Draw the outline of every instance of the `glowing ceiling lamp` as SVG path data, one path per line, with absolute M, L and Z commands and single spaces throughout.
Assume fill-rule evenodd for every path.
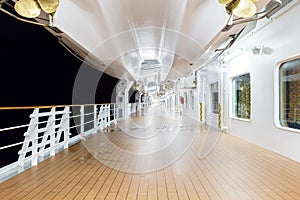
M 50 14 L 54 14 L 59 4 L 59 0 L 19 0 L 15 3 L 14 7 L 15 11 L 20 15 L 27 18 L 34 18 L 40 15 L 41 11 L 43 10 L 45 13 Z
M 237 17 L 241 17 L 246 18 L 251 17 L 255 15 L 257 11 L 257 9 L 254 3 L 254 2 L 258 2 L 260 0 L 218 0 L 219 3 L 223 5 L 225 5 L 227 13 L 231 15 L 232 14 L 236 15 Z

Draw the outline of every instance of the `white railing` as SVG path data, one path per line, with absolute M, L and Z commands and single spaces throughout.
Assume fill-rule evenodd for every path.
M 18 153 L 19 157 L 17 161 L 4 167 L 0 168 L 0 182 L 6 179 L 5 177 L 10 176 L 9 174 L 23 171 L 25 169 L 31 166 L 35 166 L 46 158 L 54 155 L 58 152 L 78 142 L 87 135 L 92 134 L 107 127 L 116 121 L 116 108 L 115 104 L 91 104 L 87 105 L 54 106 L 37 107 L 33 108 L 34 107 L 19 108 L 21 109 L 34 109 L 30 117 L 30 123 L 28 124 L 0 129 L 0 134 L 5 134 L 5 132 L 16 129 L 27 128 L 27 131 L 24 133 L 25 141 L 0 147 L 0 151 L 3 150 L 22 145 L 21 149 Z M 18 108 L 0 108 L 1 110 L 18 109 Z M 71 119 L 74 125 L 70 126 Z M 71 131 L 71 130 L 73 130 L 73 135 Z

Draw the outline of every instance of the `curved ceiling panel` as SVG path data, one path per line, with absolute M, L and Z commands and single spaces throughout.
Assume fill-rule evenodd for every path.
M 172 80 L 188 74 L 193 70 L 189 63 L 194 63 L 198 58 L 204 54 L 208 44 L 222 28 L 226 23 L 225 9 L 215 1 L 207 0 L 125 0 L 121 1 L 117 0 L 63 0 L 61 3 L 55 15 L 55 25 L 89 52 L 94 57 L 101 61 L 106 66 L 97 69 L 104 71 L 113 76 L 126 79 L 130 77 L 135 80 L 143 79 L 146 76 L 144 72 L 146 67 L 141 64 L 146 60 L 156 60 L 162 69 L 158 71 L 157 66 L 149 67 L 148 71 L 153 68 L 153 73 L 159 73 L 160 81 L 167 79 Z

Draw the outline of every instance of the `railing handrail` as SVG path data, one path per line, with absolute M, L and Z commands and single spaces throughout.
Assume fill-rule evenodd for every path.
M 0 107 L 0 110 L 16 110 L 29 109 L 42 108 L 40 109 L 46 108 L 67 107 L 67 106 L 72 107 L 88 106 L 99 105 L 108 105 L 106 104 L 113 105 L 117 103 L 102 103 L 100 104 L 79 104 L 63 105 L 56 105 L 40 106 L 16 106 L 8 107 L 10 106 L 6 107 Z

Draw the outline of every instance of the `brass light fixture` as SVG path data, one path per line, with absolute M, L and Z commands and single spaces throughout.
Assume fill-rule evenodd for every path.
M 219 3 L 223 5 L 225 5 L 227 13 L 231 15 L 232 14 L 233 14 L 238 17 L 246 18 L 251 17 L 255 15 L 257 11 L 257 9 L 254 3 L 260 1 L 258 0 L 218 0 Z
M 32 18 L 36 17 L 40 15 L 41 11 L 39 4 L 34 0 L 18 0 L 20 1 L 16 2 L 14 8 L 17 13 L 22 16 L 28 18 Z
M 37 0 L 39 4 L 43 11 L 49 14 L 51 14 L 55 12 L 56 11 L 59 4 L 59 0 Z
M 43 11 L 48 14 L 54 14 L 59 4 L 59 0 L 19 0 L 15 3 L 14 7 L 15 11 L 20 15 L 27 18 L 34 18 L 40 15 L 41 11 Z

